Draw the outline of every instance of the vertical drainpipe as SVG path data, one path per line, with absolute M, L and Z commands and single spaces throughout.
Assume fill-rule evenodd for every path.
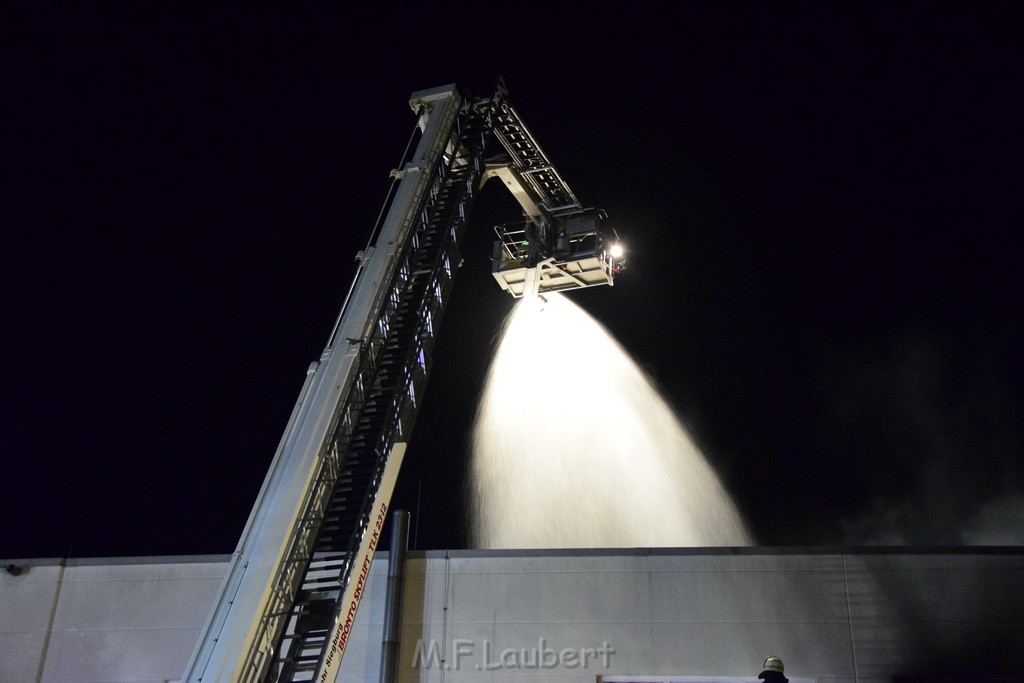
M 402 598 L 403 592 L 405 555 L 408 543 L 409 521 L 409 512 L 397 509 L 392 515 L 392 527 L 390 543 L 388 575 L 384 620 L 384 634 L 382 646 L 380 683 L 396 683 L 398 675 L 398 664 Z
M 51 638 L 60 595 L 62 590 L 63 578 L 67 562 L 67 558 L 61 558 L 58 571 L 47 627 L 44 637 L 37 674 L 35 679 L 36 683 L 40 683 L 43 679 L 49 645 Z

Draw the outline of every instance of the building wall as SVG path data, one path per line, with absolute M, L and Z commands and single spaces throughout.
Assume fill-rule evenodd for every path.
M 933 552 L 834 552 L 751 548 L 735 550 L 671 549 L 644 551 L 438 551 L 410 554 L 407 565 L 399 671 L 403 683 L 414 681 L 590 681 L 755 681 L 762 660 L 771 653 L 783 658 L 792 681 L 882 681 L 900 677 L 1009 675 L 1024 681 L 1024 549 Z M 181 675 L 226 569 L 226 556 L 70 561 L 12 561 L 26 568 L 19 577 L 0 572 L 0 681 L 170 681 Z M 387 554 L 378 553 L 338 680 L 378 681 Z
M 755 548 L 738 551 L 674 550 L 609 552 L 468 552 L 428 553 L 425 560 L 410 561 L 401 656 L 402 681 L 480 680 L 593 681 L 599 676 L 745 677 L 754 681 L 763 658 L 773 653 L 783 658 L 790 677 L 829 681 L 870 681 L 935 674 L 938 669 L 961 671 L 963 676 L 1012 672 L 1024 681 L 1024 559 L 1022 551 L 934 553 L 896 552 L 833 553 L 814 551 L 776 552 Z M 616 650 L 608 659 L 592 660 L 587 668 L 523 669 L 523 657 L 508 656 L 511 667 L 488 671 L 506 648 L 567 650 L 600 649 L 604 642 Z M 413 668 L 417 640 L 440 640 L 446 644 L 446 666 L 455 667 L 455 643 L 462 643 L 458 670 Z
M 180 676 L 222 579 L 228 557 L 224 556 L 180 558 L 149 558 L 53 560 L 6 560 L 23 568 L 19 577 L 0 572 L 0 682 L 23 683 L 31 681 L 156 681 L 162 683 Z

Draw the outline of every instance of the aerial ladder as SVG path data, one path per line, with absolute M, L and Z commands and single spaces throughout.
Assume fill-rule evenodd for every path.
M 499 178 L 523 207 L 522 220 L 496 227 L 491 271 L 500 287 L 517 297 L 612 283 L 624 262 L 620 246 L 604 212 L 581 205 L 510 104 L 502 83 L 490 97 L 472 98 L 450 85 L 414 93 L 410 100 L 420 138 L 410 159 L 392 173 L 398 185 L 374 243 L 359 254 L 355 279 L 322 355 L 312 363 L 270 468 L 230 563 L 220 591 L 182 680 L 211 682 L 334 681 L 349 637 L 429 373 L 434 342 L 461 261 L 459 249 L 472 207 L 485 181 Z

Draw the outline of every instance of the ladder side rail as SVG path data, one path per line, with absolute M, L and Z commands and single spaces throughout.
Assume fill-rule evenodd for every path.
M 375 512 L 389 504 L 391 491 L 380 490 L 387 477 L 392 450 L 409 440 L 432 363 L 432 350 L 437 328 L 447 303 L 457 266 L 458 248 L 483 169 L 482 152 L 469 158 L 469 168 L 450 216 L 446 222 L 445 237 L 431 266 L 424 293 L 418 305 L 419 327 L 402 363 L 402 379 L 398 387 L 376 447 L 379 456 L 370 488 L 365 497 L 360 514 L 359 532 L 351 538 L 349 551 L 352 561 L 348 564 L 342 581 L 346 595 L 339 601 L 331 632 L 324 643 L 335 650 L 331 658 L 324 650 L 313 680 L 330 681 L 341 661 L 344 652 L 345 640 L 338 637 L 338 632 L 350 624 L 361 596 L 358 586 L 351 583 L 352 571 L 372 558 L 377 543 L 373 543 L 361 554 L 357 552 L 363 544 L 363 536 L 368 533 L 374 523 Z
M 233 602 L 246 568 L 242 562 L 242 542 L 241 540 L 232 555 L 216 600 L 204 624 L 202 634 L 219 634 L 223 629 L 228 610 Z M 311 389 L 311 385 L 316 381 L 319 362 L 313 362 L 309 367 L 298 399 L 294 407 L 270 468 L 257 496 L 256 502 L 244 528 L 241 538 L 246 539 L 256 516 L 255 511 L 261 504 L 276 477 L 287 443 L 294 433 L 301 409 L 306 401 Z M 198 662 L 208 662 L 218 638 L 200 638 L 185 669 L 186 674 L 194 669 Z
M 260 672 L 242 667 L 252 648 L 266 649 L 267 639 L 256 642 L 264 608 L 271 597 L 273 580 L 302 516 L 302 503 L 307 497 L 324 450 L 329 427 L 337 421 L 337 410 L 352 385 L 361 340 L 377 320 L 373 313 L 380 304 L 402 239 L 408 237 L 414 211 L 428 178 L 423 172 L 439 157 L 462 101 L 453 87 L 430 92 L 422 101 L 434 111 L 423 115 L 425 126 L 415 157 L 408 166 L 373 252 L 366 265 L 339 328 L 330 341 L 310 386 L 309 399 L 302 402 L 290 437 L 283 440 L 275 459 L 278 464 L 268 473 L 262 498 L 258 500 L 236 551 L 237 561 L 233 562 L 205 630 L 201 636 L 183 677 L 187 681 L 258 680 Z
M 385 309 L 390 308 L 392 317 L 400 299 L 402 305 L 406 305 L 403 292 L 414 287 L 415 268 L 424 255 L 423 242 L 437 217 L 440 190 L 467 162 L 457 154 L 459 139 L 453 135 L 454 142 L 446 145 L 455 152 L 444 154 L 431 173 L 422 207 L 416 212 L 415 229 L 403 249 L 385 304 Z M 293 620 L 288 622 L 278 638 L 267 680 L 290 680 L 299 666 L 295 660 L 298 648 L 304 651 L 317 647 L 308 643 L 299 623 L 304 606 L 297 602 L 292 612 Z M 378 474 L 363 497 L 355 502 L 362 502 L 361 516 L 350 538 L 347 555 L 338 580 L 339 588 L 345 588 L 355 563 L 354 548 L 358 547 L 370 524 L 368 506 L 374 502 L 380 478 Z M 287 566 L 305 565 L 307 575 L 312 573 L 316 578 L 300 581 L 302 591 L 317 591 L 322 599 L 326 581 L 323 577 L 325 562 L 320 559 L 314 564 L 312 553 L 304 550 L 292 558 Z M 374 354 L 382 354 L 390 339 L 393 321 L 385 321 L 383 312 L 381 319 L 372 328 L 373 335 L 366 345 L 371 350 L 361 367 L 375 367 L 380 359 L 373 359 Z M 382 438 L 374 450 L 378 458 L 387 456 L 396 438 Z M 385 426 L 398 424 L 397 404 L 393 399 L 391 413 L 382 420 Z M 335 434 L 332 439 L 337 446 L 332 450 L 347 452 L 346 434 Z M 264 618 L 277 617 L 278 613 L 268 608 Z M 282 593 L 299 593 L 299 587 L 295 585 Z M 399 387 L 395 396 L 400 397 L 408 388 Z M 373 375 L 369 374 L 365 386 L 371 385 Z M 329 501 L 325 497 L 324 508 Z M 477 168 L 483 168 L 478 161 Z
M 530 186 L 548 210 L 552 212 L 582 208 L 580 202 L 556 169 L 513 107 L 506 101 L 497 102 L 494 118 L 494 133 L 508 153 L 512 161 L 510 165 L 513 172 Z
M 366 402 L 346 400 L 339 416 L 328 430 L 328 437 L 313 486 L 308 489 L 302 516 L 296 526 L 291 546 L 279 564 L 273 596 L 278 599 L 264 607 L 258 638 L 254 639 L 243 668 L 253 681 L 264 678 L 275 657 L 281 657 L 280 642 L 287 625 L 288 614 L 310 565 L 314 547 L 326 509 L 332 498 L 337 475 L 346 456 L 344 445 Z M 430 112 L 421 146 L 428 146 L 423 154 L 419 149 L 413 161 L 404 169 L 399 195 L 409 179 L 416 179 L 415 191 L 404 214 L 399 237 L 386 243 L 386 253 L 377 248 L 371 258 L 371 268 L 375 259 L 386 264 L 387 270 L 383 277 L 390 281 L 387 287 L 377 287 L 370 311 L 378 311 L 375 316 L 367 316 L 361 339 L 345 338 L 350 344 L 359 344 L 360 385 L 366 390 L 373 382 L 395 310 L 392 293 L 403 289 L 408 277 L 408 269 L 403 269 L 414 250 L 416 235 L 414 227 L 431 199 L 431 188 L 444 160 L 443 150 L 459 108 L 456 94 L 452 93 L 443 112 Z M 387 236 L 391 214 L 377 244 Z M 365 301 L 356 291 L 355 302 Z M 337 428 L 340 424 L 345 429 L 339 434 Z M 344 322 L 338 331 L 345 332 Z M 350 560 L 345 570 L 350 572 Z

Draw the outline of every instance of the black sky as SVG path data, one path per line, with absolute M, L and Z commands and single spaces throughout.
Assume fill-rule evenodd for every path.
M 503 75 L 522 116 L 580 198 L 608 210 L 631 249 L 630 268 L 615 284 L 575 295 L 657 379 L 735 496 L 762 544 L 1024 542 L 1024 385 L 1020 250 L 1024 58 L 1020 25 L 1008 5 L 927 3 L 757 6 L 692 3 L 610 5 L 586 14 L 570 3 L 513 5 L 452 4 L 324 15 L 271 9 L 169 16 L 82 12 L 10 17 L 0 28 L 6 53 L 3 142 L 7 282 L 6 425 L 0 557 L 228 552 L 234 547 L 311 360 L 318 358 L 414 121 L 406 102 L 411 92 L 455 81 L 482 95 Z M 418 547 L 457 547 L 465 543 L 462 495 L 467 431 L 498 324 L 511 305 L 488 275 L 490 224 L 514 218 L 518 209 L 498 188 L 488 188 L 477 209 L 396 503 L 419 510 Z

